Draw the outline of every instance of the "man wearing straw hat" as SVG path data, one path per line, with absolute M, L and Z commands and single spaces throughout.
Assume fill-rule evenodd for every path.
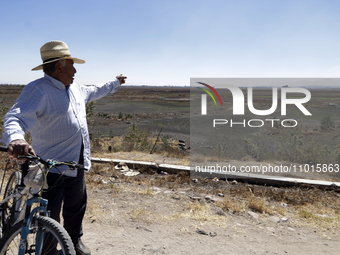
M 84 86 L 73 82 L 76 71 L 73 64 L 82 64 L 86 61 L 72 57 L 67 44 L 60 41 L 51 41 L 43 45 L 40 50 L 43 63 L 31 70 L 43 70 L 45 76 L 26 85 L 16 102 L 6 115 L 4 119 L 4 132 L 1 142 L 8 145 L 8 152 L 10 156 L 17 157 L 18 155 L 37 154 L 44 159 L 56 159 L 60 161 L 74 161 L 84 165 L 85 169 L 89 170 L 91 165 L 90 158 L 90 144 L 86 118 L 86 103 L 115 93 L 121 84 L 125 83 L 126 76 L 118 75 L 115 80 L 106 83 L 102 85 Z M 55 187 L 42 195 L 49 200 L 48 209 L 51 213 L 51 217 L 59 221 L 62 202 L 64 202 L 63 209 L 64 227 L 72 238 L 77 254 L 86 255 L 91 254 L 90 250 L 81 242 L 82 230 L 82 222 L 86 207 L 87 199 L 84 175 L 84 170 L 71 170 L 65 166 L 52 169 L 48 175 L 48 184 Z M 33 139 L 31 145 L 26 142 L 24 136 L 29 131 Z

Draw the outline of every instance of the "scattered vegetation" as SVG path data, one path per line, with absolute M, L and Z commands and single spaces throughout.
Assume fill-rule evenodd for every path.
M 135 151 L 147 153 L 153 153 L 162 154 L 166 156 L 173 157 L 182 158 L 189 154 L 188 152 L 181 148 L 172 138 L 171 134 L 160 134 L 160 138 L 154 138 L 150 133 L 149 129 L 144 130 L 140 130 L 134 121 L 127 131 L 126 134 L 120 137 L 115 136 L 111 130 L 108 136 L 102 137 L 90 136 L 92 145 L 91 147 L 91 151 L 96 153 L 101 152 L 130 152 Z
M 135 151 L 150 152 L 154 143 L 156 146 L 158 141 L 154 141 L 150 135 L 149 129 L 145 130 L 139 130 L 137 125 L 134 121 L 132 125 L 128 130 L 126 134 L 123 136 L 121 141 L 111 141 L 106 147 L 109 152 L 115 152 L 124 151 L 128 152 Z M 96 116 L 107 119 L 127 120 L 132 118 L 132 114 L 124 114 L 121 112 L 116 116 L 110 115 L 105 113 L 101 113 L 95 114 L 96 102 L 92 100 L 92 102 L 86 104 L 86 108 L 87 118 L 89 129 L 94 123 L 93 116 L 97 115 Z M 159 153 L 162 152 L 168 152 L 168 153 L 176 156 L 181 155 L 183 158 L 183 153 L 173 153 L 179 151 L 179 148 L 173 149 L 174 142 L 171 140 L 172 136 L 168 134 L 163 134 L 158 145 L 158 146 L 152 149 Z M 94 136 L 91 132 L 90 139 L 92 143 L 92 151 L 99 151 L 104 149 L 101 142 L 101 135 Z M 108 136 L 108 137 L 113 138 L 115 137 L 111 129 Z
M 256 161 L 273 160 L 279 160 L 289 162 L 307 164 L 340 164 L 340 146 L 333 146 L 325 144 L 321 144 L 313 139 L 306 139 L 306 135 L 302 131 L 297 129 L 298 130 L 283 132 L 278 137 L 275 143 L 270 144 L 271 150 L 268 150 L 268 146 L 264 145 L 263 137 L 257 134 L 255 139 L 249 138 L 244 139 L 244 147 L 245 153 Z M 274 150 L 277 153 L 273 153 Z
M 96 101 L 92 101 L 86 104 L 86 116 L 88 119 L 94 115 L 95 114 L 94 110 L 95 112 L 96 105 Z

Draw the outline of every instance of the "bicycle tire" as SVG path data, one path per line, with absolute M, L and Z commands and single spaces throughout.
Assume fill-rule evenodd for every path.
M 3 205 L 1 218 L 2 222 L 2 227 L 1 232 L 2 236 L 6 231 L 12 227 L 16 219 L 15 213 L 16 215 L 16 210 L 18 210 L 21 206 L 21 199 L 13 198 L 7 202 L 7 203 Z M 3 198 L 5 198 L 14 193 L 18 192 L 19 185 L 21 184 L 21 180 L 22 176 L 20 171 L 14 171 L 10 176 L 9 178 L 5 189 Z
M 44 240 L 41 255 L 60 255 L 58 254 L 66 255 L 76 255 L 72 241 L 70 237 L 66 231 L 58 222 L 53 219 L 46 216 L 34 216 L 31 226 L 32 230 L 30 234 L 28 234 L 25 244 L 25 254 L 35 254 L 36 242 L 36 235 L 38 231 L 38 228 L 42 229 L 44 233 Z M 0 241 L 0 255 L 14 254 L 18 254 L 20 245 L 21 231 L 23 225 L 22 221 L 14 225 L 5 235 Z M 58 247 L 53 247 L 56 245 Z

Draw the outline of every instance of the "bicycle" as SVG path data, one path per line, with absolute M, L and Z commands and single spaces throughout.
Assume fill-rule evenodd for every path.
M 56 221 L 49 217 L 47 209 L 47 200 L 41 197 L 44 188 L 48 188 L 45 182 L 48 173 L 51 168 L 66 165 L 73 169 L 80 168 L 84 166 L 71 162 L 57 162 L 53 160 L 49 160 L 45 161 L 38 156 L 29 155 L 27 156 L 18 156 L 18 158 L 26 158 L 27 162 L 31 167 L 33 164 L 32 170 L 22 175 L 20 170 L 18 170 L 18 162 L 10 162 L 11 166 L 15 170 L 11 175 L 7 183 L 3 199 L 0 203 L 1 233 L 3 233 L 0 240 L 0 255 L 15 254 L 23 255 L 24 254 L 37 254 L 48 255 L 52 254 L 61 255 L 75 255 L 74 247 L 70 237 L 64 228 Z M 0 151 L 7 151 L 7 147 L 0 146 Z M 31 179 L 25 179 L 29 174 Z M 45 166 L 47 170 L 45 174 Z M 40 176 L 38 172 L 40 169 Z

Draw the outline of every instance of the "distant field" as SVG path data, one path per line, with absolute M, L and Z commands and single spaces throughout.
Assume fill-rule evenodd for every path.
M 134 121 L 140 129 L 149 129 L 151 134 L 157 135 L 163 125 L 162 134 L 170 134 L 176 140 L 181 139 L 188 140 L 190 131 L 189 118 L 190 105 L 189 100 L 190 96 L 190 92 L 189 88 L 164 87 L 135 87 L 123 86 L 112 96 L 108 96 L 96 101 L 95 108 L 95 115 L 91 117 L 94 123 L 88 127 L 90 131 L 94 136 L 119 135 L 124 135 Z M 3 101 L 5 106 L 9 108 L 13 105 L 15 101 L 20 94 L 23 86 L 18 85 L 12 86 L 0 85 L 0 101 Z M 120 113 L 129 116 L 127 119 L 121 120 L 116 119 Z
M 167 134 L 171 135 L 173 139 L 177 140 L 181 139 L 188 140 L 190 131 L 189 119 L 190 109 L 190 104 L 189 100 L 174 100 L 177 99 L 190 99 L 190 90 L 183 88 L 155 87 L 123 87 L 119 89 L 117 93 L 112 96 L 106 97 L 96 102 L 96 107 L 95 111 L 98 116 L 94 116 L 94 122 L 97 124 L 90 127 L 91 131 L 97 134 L 100 133 L 106 134 L 121 135 L 125 134 L 131 123 L 135 122 L 141 130 L 149 129 L 151 134 L 157 135 L 162 126 L 162 134 Z M 128 115 L 128 119 L 123 121 L 114 119 L 99 117 L 98 113 L 107 114 L 110 116 L 118 116 L 119 114 Z

